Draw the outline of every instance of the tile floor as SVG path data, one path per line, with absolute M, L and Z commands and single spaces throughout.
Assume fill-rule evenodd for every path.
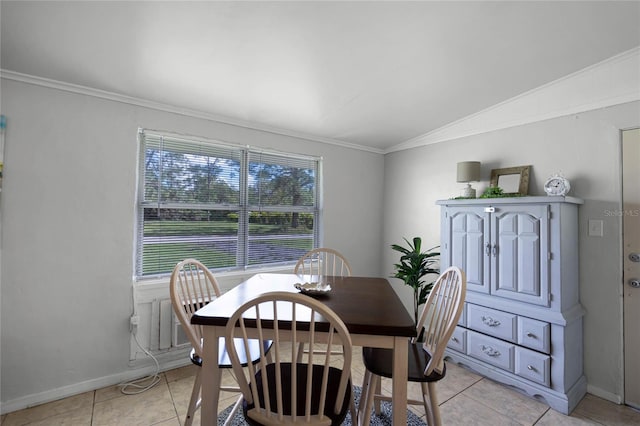
M 440 405 L 444 425 L 485 425 L 489 426 L 512 425 L 562 426 L 567 425 L 605 425 L 609 426 L 640 425 L 640 413 L 628 407 L 617 405 L 588 394 L 570 416 L 562 415 L 542 403 L 522 395 L 518 392 L 449 363 L 446 377 L 438 386 Z M 148 391 L 137 395 L 123 395 L 117 386 L 105 388 L 3 415 L 0 422 L 1 426 L 29 425 L 34 426 L 101 426 L 105 425 L 146 426 L 179 426 L 184 419 L 197 366 L 188 366 L 161 373 L 161 381 Z M 360 348 L 354 348 L 353 380 L 355 384 L 361 385 L 364 370 L 360 358 Z M 235 401 L 237 394 L 224 393 L 219 404 L 221 411 Z M 410 397 L 420 398 L 419 388 L 410 384 Z M 411 406 L 418 416 L 424 416 L 424 409 Z M 225 372 L 224 380 L 232 382 L 232 377 Z M 383 382 L 383 387 L 390 391 L 390 382 Z M 197 412 L 194 424 L 199 424 L 200 416 Z

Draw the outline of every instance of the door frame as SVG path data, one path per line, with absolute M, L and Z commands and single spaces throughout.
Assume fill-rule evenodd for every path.
M 623 214 L 620 221 L 620 273 L 621 285 L 622 333 L 622 404 L 627 405 L 635 409 L 640 409 L 640 407 L 627 404 L 627 358 L 625 328 L 626 317 L 625 308 L 625 291 L 627 283 L 625 281 L 625 262 L 624 231 L 625 215 Z M 628 128 L 620 129 L 620 141 L 619 145 L 620 165 L 620 208 L 623 212 L 625 207 L 624 188 L 624 133 L 628 131 L 640 130 L 640 126 L 634 126 Z

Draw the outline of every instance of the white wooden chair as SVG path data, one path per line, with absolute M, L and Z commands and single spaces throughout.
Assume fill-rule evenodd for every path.
M 302 256 L 297 262 L 294 268 L 294 273 L 302 275 L 347 276 L 351 276 L 351 268 L 345 257 L 335 249 L 327 248 L 317 248 L 309 251 Z
M 317 248 L 309 251 L 302 256 L 297 262 L 294 268 L 294 273 L 300 275 L 323 276 L 351 276 L 351 268 L 349 263 L 343 255 L 335 249 L 329 248 Z M 299 355 L 302 356 L 304 347 L 301 343 Z M 314 353 L 318 353 L 322 354 L 323 350 L 314 349 Z M 334 351 L 334 354 L 339 354 L 342 352 Z
M 409 340 L 408 357 L 408 382 L 421 382 L 422 392 L 422 401 L 409 399 L 408 403 L 414 405 L 423 405 L 426 413 L 427 423 L 432 426 L 441 424 L 435 384 L 446 375 L 446 367 L 444 361 L 444 350 L 457 324 L 463 309 L 466 292 L 466 276 L 458 267 L 449 267 L 440 276 L 434 285 L 425 304 L 417 325 L 418 336 L 422 335 L 424 341 L 418 342 L 416 338 Z M 390 400 L 389 396 L 380 395 L 380 377 L 392 378 L 393 356 L 391 349 L 386 349 L 363 347 L 363 359 L 366 369 L 363 386 L 359 415 L 363 421 L 363 425 L 368 426 L 373 402 L 379 400 Z M 376 412 L 380 409 L 376 406 Z
M 287 292 L 272 292 L 264 294 L 240 306 L 228 321 L 225 336 L 234 371 L 244 397 L 243 410 L 247 423 L 262 425 L 291 424 L 340 425 L 352 404 L 352 386 L 350 377 L 352 344 L 348 330 L 340 318 L 326 305 L 306 295 Z M 240 361 L 236 345 L 231 344 L 237 337 L 247 341 L 250 336 L 263 336 L 268 330 L 273 332 L 272 363 L 262 352 L 260 360 L 256 365 L 251 364 L 245 369 Z M 339 342 L 343 347 L 344 355 L 335 357 L 328 348 L 322 357 L 309 354 L 304 362 L 297 362 L 299 343 L 305 342 L 312 346 L 321 333 L 328 333 L 328 344 Z
M 221 293 L 217 282 L 214 276 L 205 265 L 195 259 L 186 259 L 176 265 L 170 278 L 170 291 L 173 310 L 192 346 L 190 357 L 192 363 L 200 367 L 202 366 L 202 331 L 201 326 L 190 324 L 191 316 L 199 309 L 218 297 Z M 201 404 L 200 394 L 201 386 L 201 368 L 196 376 L 184 424 L 188 426 L 192 424 L 194 414 Z M 268 352 L 270 345 L 270 341 L 264 341 L 262 345 L 256 340 L 252 340 L 247 350 L 242 347 L 240 352 L 244 365 L 250 360 L 256 362 L 262 350 Z M 229 369 L 231 365 L 223 339 L 220 340 L 219 367 Z M 222 391 L 240 392 L 239 387 L 223 387 L 218 384 Z M 232 418 L 239 407 L 242 396 L 240 396 L 228 418 Z

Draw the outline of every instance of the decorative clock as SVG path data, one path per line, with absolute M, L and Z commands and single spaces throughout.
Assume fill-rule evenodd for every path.
M 554 196 L 562 196 L 567 195 L 570 190 L 570 183 L 566 178 L 559 174 L 555 174 L 548 178 L 544 185 L 544 189 L 547 195 Z

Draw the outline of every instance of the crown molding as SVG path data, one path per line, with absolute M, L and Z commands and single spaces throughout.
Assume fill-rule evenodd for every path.
M 627 51 L 531 90 L 427 133 L 398 144 L 385 150 L 385 154 L 485 133 L 612 106 L 640 100 L 640 46 Z
M 16 72 L 0 68 L 0 78 L 83 95 L 155 110 L 177 114 L 257 131 L 332 145 L 379 154 L 384 154 L 383 150 L 330 138 L 326 138 L 294 131 L 231 118 L 206 112 L 153 101 L 98 89 Z

